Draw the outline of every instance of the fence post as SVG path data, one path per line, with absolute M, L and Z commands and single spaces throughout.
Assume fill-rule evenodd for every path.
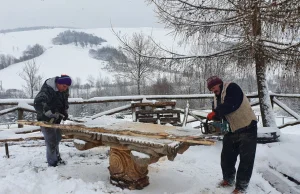
M 7 158 L 9 158 L 9 154 L 8 145 L 6 141 L 5 144 L 5 150 Z
M 270 96 L 271 104 L 272 108 L 274 108 L 274 100 L 273 102 L 274 96 Z
M 22 109 L 18 109 L 18 120 L 23 120 L 23 116 L 24 110 Z M 23 128 L 23 125 L 22 124 L 18 124 L 18 128 Z

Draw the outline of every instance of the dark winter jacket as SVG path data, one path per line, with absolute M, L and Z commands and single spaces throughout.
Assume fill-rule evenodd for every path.
M 68 90 L 64 92 L 59 92 L 56 86 L 56 82 L 54 81 L 58 78 L 56 77 L 52 78 L 50 78 L 45 81 L 40 91 L 37 95 L 34 100 L 34 107 L 37 112 L 37 120 L 40 121 L 50 121 L 50 118 L 49 118 L 43 114 L 49 110 L 51 110 L 53 114 L 54 113 L 56 112 L 60 113 L 64 115 L 67 115 L 67 109 L 69 108 L 68 103 L 68 98 L 69 94 Z M 55 121 L 56 124 L 60 124 L 62 117 L 61 117 Z
M 221 94 L 223 90 L 223 84 L 219 86 L 221 90 L 220 94 L 216 96 L 217 98 L 217 106 L 216 110 L 213 106 L 213 108 L 216 113 L 217 117 L 224 119 L 225 119 L 225 115 L 229 114 L 237 110 L 240 106 L 243 100 L 243 96 L 244 96 L 242 89 L 235 83 L 231 82 L 227 88 L 225 99 L 223 105 L 221 102 Z

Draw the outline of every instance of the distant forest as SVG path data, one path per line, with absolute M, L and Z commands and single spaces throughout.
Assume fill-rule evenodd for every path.
M 114 59 L 114 58 L 120 60 L 125 60 L 126 58 L 126 57 L 122 51 L 110 46 L 105 46 L 107 47 L 103 47 L 96 50 L 94 49 L 90 49 L 89 52 L 90 56 L 94 58 L 99 60 L 110 61 Z
M 13 64 L 29 60 L 39 56 L 43 54 L 45 50 L 46 49 L 42 46 L 38 44 L 36 44 L 32 46 L 28 46 L 26 50 L 24 52 L 23 50 L 23 55 L 19 58 L 15 58 L 14 56 L 8 55 L 0 54 L 0 70 L 5 68 Z
M 62 28 L 76 29 L 71 27 L 57 26 L 36 26 L 34 27 L 24 27 L 18 28 L 8 29 L 0 30 L 0 33 L 7 33 L 14 32 L 29 31 L 37 30 L 46 29 Z
M 85 47 L 89 45 L 92 46 L 102 45 L 100 43 L 107 42 L 105 39 L 95 36 L 94 35 L 82 32 L 72 31 L 68 30 L 60 33 L 56 37 L 52 39 L 52 43 L 56 45 L 64 45 L 68 44 L 73 43 L 77 46 Z

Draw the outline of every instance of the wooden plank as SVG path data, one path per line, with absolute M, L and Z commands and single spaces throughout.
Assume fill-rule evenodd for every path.
M 178 113 L 182 112 L 179 110 L 167 109 L 165 110 L 142 110 L 136 111 L 136 114 L 161 114 L 172 113 L 176 114 L 174 113 Z
M 141 122 L 153 123 L 158 121 L 159 119 L 161 123 L 173 123 L 178 121 L 178 118 L 176 117 L 172 118 L 168 117 L 162 117 L 158 119 L 159 118 L 151 118 L 153 117 L 149 118 L 144 118 L 145 117 L 141 118 L 138 118 L 138 121 Z
M 34 140 L 44 140 L 44 137 L 39 136 L 37 137 L 33 137 L 19 138 L 14 138 L 8 139 L 10 138 L 6 139 L 0 139 L 0 142 L 12 142 L 19 141 L 23 141 L 27 140 L 25 141 Z
M 83 125 L 67 125 L 51 124 L 43 122 L 29 121 L 18 121 L 18 123 L 26 125 L 31 125 L 44 127 L 49 128 L 58 128 L 62 130 L 73 130 L 91 132 L 95 132 L 109 134 L 120 135 L 124 135 L 138 137 L 143 137 L 159 139 L 167 139 L 175 141 L 185 142 L 190 143 L 202 145 L 214 145 L 216 141 L 205 139 L 205 135 L 196 137 L 192 136 L 185 135 L 167 132 L 170 131 L 176 131 L 177 127 L 173 126 L 157 125 L 156 124 L 142 123 L 124 122 L 111 124 L 104 127 L 95 127 L 91 128 Z M 182 130 L 181 133 L 185 133 Z M 187 131 L 186 134 L 190 134 Z
M 153 107 L 160 107 L 171 106 L 171 107 L 176 105 L 176 102 L 171 101 L 171 102 L 169 101 L 167 102 L 158 102 L 152 103 L 152 102 L 136 103 L 132 103 L 132 107 L 144 107 L 148 106 Z

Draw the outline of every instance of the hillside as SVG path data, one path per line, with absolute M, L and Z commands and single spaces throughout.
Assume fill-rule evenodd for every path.
M 59 33 L 68 30 L 67 28 L 55 28 L 53 29 L 44 29 L 40 30 L 3 33 L 0 34 L 0 54 L 11 55 L 15 57 L 19 57 L 22 56 L 22 52 L 30 45 L 39 44 L 46 48 L 45 53 L 35 59 L 36 63 L 39 67 L 39 74 L 43 76 L 44 79 L 62 74 L 68 74 L 74 78 L 80 78 L 82 84 L 86 83 L 86 79 L 91 75 L 95 78 L 101 77 L 103 79 L 110 80 L 114 79 L 113 74 L 101 69 L 105 66 L 106 62 L 94 59 L 89 56 L 88 52 L 91 47 L 82 48 L 73 44 L 67 45 L 52 45 L 52 38 L 56 37 Z M 162 43 L 166 48 L 178 47 L 172 36 L 166 34 L 170 32 L 164 29 L 140 28 L 117 28 L 113 29 L 118 33 L 129 36 L 134 32 L 138 33 L 142 31 L 144 34 L 151 35 L 156 41 Z M 20 63 L 14 64 L 0 71 L 0 80 L 4 89 L 8 89 L 12 88 L 17 89 L 22 89 L 24 82 L 19 75 L 25 65 L 25 61 Z M 103 46 L 111 46 L 118 47 L 119 42 L 112 32 L 110 28 L 100 28 L 96 29 L 75 29 L 75 31 L 89 33 L 107 40 L 107 42 L 96 48 Z

